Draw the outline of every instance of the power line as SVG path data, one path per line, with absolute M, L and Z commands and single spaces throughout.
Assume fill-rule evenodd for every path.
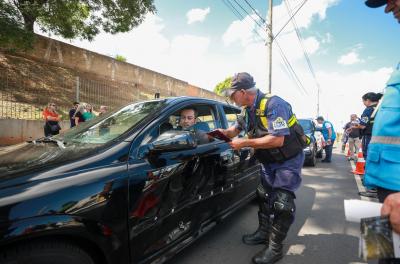
M 317 112 L 319 112 L 319 96 L 320 86 L 318 81 L 308 53 L 306 48 L 305 47 L 304 43 L 303 38 L 297 24 L 295 17 L 293 17 L 292 22 L 296 32 L 296 34 L 298 38 L 300 43 L 309 69 L 315 81 L 318 91 L 318 95 Z M 292 10 L 288 1 L 286 0 L 284 0 L 286 7 L 288 11 L 289 15 L 292 15 Z
M 223 2 L 231 11 L 239 20 L 243 21 L 245 20 L 245 16 L 228 0 L 222 0 Z M 260 37 L 260 40 L 264 42 L 265 44 L 266 40 L 260 34 L 257 30 L 253 28 L 252 31 Z M 262 25 L 260 25 L 252 18 L 256 23 L 258 26 L 262 28 Z M 235 2 L 237 3 L 236 0 Z M 246 13 L 248 14 L 247 11 Z
M 287 71 L 292 80 L 295 84 L 303 93 L 308 94 L 302 83 L 299 78 L 290 62 L 287 58 L 284 52 L 280 46 L 277 39 L 275 41 L 279 49 L 279 51 Z M 236 8 L 229 0 L 222 0 L 223 2 L 234 15 L 240 20 L 244 20 L 244 17 L 242 13 L 238 10 Z M 255 33 L 259 36 L 262 41 L 266 42 L 266 39 L 259 34 L 259 32 L 254 29 L 253 30 L 254 34 Z M 269 34 L 266 32 L 267 26 L 265 24 L 265 28 L 257 23 L 258 26 L 262 28 L 264 33 Z
M 252 16 L 240 3 L 239 4 L 237 0 L 232 0 L 249 16 L 259 27 L 263 28 L 263 25 L 260 25 L 258 21 L 252 17 Z
M 308 0 L 304 0 L 300 7 L 296 10 L 296 11 L 289 19 L 284 25 L 278 32 L 279 33 L 275 34 L 274 39 L 275 41 L 275 39 L 283 30 L 292 19 L 299 11 L 304 5 L 307 1 Z
M 302 83 L 294 69 L 289 61 L 286 56 L 278 42 L 277 41 L 275 42 L 280 52 L 282 59 L 283 59 L 286 66 L 288 70 L 291 74 L 295 81 L 295 82 L 300 89 L 301 87 L 301 89 L 304 93 L 308 95 L 308 93 L 306 89 L 304 87 Z
M 253 11 L 261 20 L 263 23 L 267 24 L 266 20 L 262 17 L 254 7 L 246 0 L 244 0 L 246 3 Z

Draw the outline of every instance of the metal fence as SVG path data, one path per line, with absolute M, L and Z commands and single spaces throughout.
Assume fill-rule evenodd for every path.
M 156 93 L 161 97 L 188 95 L 188 85 L 181 82 L 175 82 L 167 76 L 161 77 L 157 84 L 149 85 L 144 85 L 133 82 L 114 81 L 109 79 L 105 79 L 93 74 L 80 72 L 69 69 L 46 64 L 26 62 L 22 59 L 14 59 L 10 66 L 5 63 L 0 63 L 0 118 L 24 119 L 29 120 L 42 119 L 42 112 L 49 103 L 55 103 L 57 106 L 57 110 L 64 120 L 68 120 L 68 113 L 74 101 L 89 103 L 94 107 L 94 112 L 98 111 L 101 105 L 105 105 L 111 110 L 132 102 L 153 99 Z M 197 95 L 197 96 L 220 100 L 222 99 L 212 92 L 197 88 L 192 87 Z
M 74 101 L 89 103 L 93 105 L 95 112 L 101 105 L 105 105 L 112 109 L 133 102 L 152 99 L 156 93 L 160 93 L 160 89 L 154 87 L 148 88 L 142 86 L 135 83 L 111 81 L 98 78 L 92 79 L 82 75 L 73 74 L 69 71 L 58 69 L 61 71 L 41 73 L 35 72 L 31 69 L 27 71 L 16 71 L 12 69 L 5 69 L 0 67 L 0 118 L 26 119 L 28 120 L 41 119 L 43 111 L 49 102 L 57 104 L 57 110 L 63 117 L 63 119 L 68 119 L 68 112 Z

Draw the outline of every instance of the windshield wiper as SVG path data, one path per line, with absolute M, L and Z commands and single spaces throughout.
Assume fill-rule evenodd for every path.
M 54 138 L 43 137 L 43 138 L 36 139 L 36 140 L 29 141 L 27 142 L 32 142 L 33 144 L 40 143 L 56 143 L 61 149 L 65 149 L 66 148 L 63 141 L 58 140 Z

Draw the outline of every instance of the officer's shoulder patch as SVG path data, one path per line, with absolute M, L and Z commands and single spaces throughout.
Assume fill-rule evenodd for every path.
M 277 117 L 272 123 L 273 129 L 276 130 L 284 129 L 288 128 L 287 122 L 281 117 Z
M 363 116 L 361 119 L 362 122 L 367 123 L 369 120 L 368 116 Z

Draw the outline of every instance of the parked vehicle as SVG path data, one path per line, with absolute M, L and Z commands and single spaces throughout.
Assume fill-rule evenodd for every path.
M 310 137 L 311 141 L 311 144 L 307 147 L 304 150 L 305 155 L 305 159 L 304 164 L 307 165 L 311 166 L 315 166 L 317 162 L 317 158 L 322 158 L 323 144 L 323 137 L 321 133 L 322 132 L 317 131 L 313 119 L 298 119 L 299 122 L 302 127 L 306 135 Z
M 163 262 L 187 246 L 235 210 L 254 198 L 260 175 L 260 166 L 253 157 L 249 147 L 235 152 L 226 142 L 215 139 L 199 144 L 195 133 L 218 128 L 225 128 L 237 118 L 240 108 L 212 100 L 186 97 L 179 97 L 131 104 L 92 120 L 51 138 L 44 138 L 0 149 L 0 264 L 16 263 L 102 264 Z M 183 131 L 177 128 L 180 110 L 188 106 L 195 107 L 198 113 L 197 124 L 203 131 Z

